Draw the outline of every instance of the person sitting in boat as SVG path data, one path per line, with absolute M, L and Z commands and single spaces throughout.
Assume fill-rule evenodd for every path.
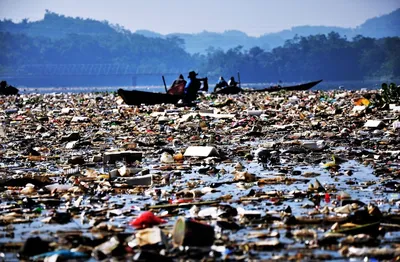
M 232 76 L 228 82 L 228 86 L 231 87 L 237 87 L 238 86 L 238 82 L 236 82 L 233 76 Z
M 168 94 L 175 95 L 182 95 L 184 94 L 184 90 L 187 82 L 184 78 L 182 74 L 179 75 L 179 76 L 173 83 L 167 92 Z
M 207 83 L 207 78 L 197 78 L 197 74 L 198 75 L 195 71 L 191 71 L 190 73 L 189 71 L 188 79 L 189 79 L 184 89 L 185 101 L 190 103 L 196 99 L 197 93 L 200 89 L 207 92 L 208 87 L 206 83 Z M 201 81 L 205 82 L 204 83 L 203 89 L 201 89 Z
M 214 91 L 215 92 L 228 86 L 228 84 L 222 76 L 220 76 L 219 80 L 215 86 Z

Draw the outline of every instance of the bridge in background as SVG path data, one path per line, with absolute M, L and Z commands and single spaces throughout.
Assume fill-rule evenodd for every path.
M 188 69 L 178 68 L 167 68 L 162 71 L 147 67 L 139 67 L 129 64 L 32 64 L 30 65 L 23 65 L 8 68 L 0 72 L 0 79 L 8 81 L 13 85 L 38 87 L 43 86 L 112 86 L 126 85 L 128 86 L 145 85 L 150 85 L 157 84 L 162 85 L 161 76 L 168 76 L 169 80 L 174 79 L 181 73 L 187 74 Z
M 178 75 L 183 72 L 187 72 L 187 69 L 180 68 L 167 68 L 161 72 L 152 68 L 148 68 L 138 67 L 134 65 L 126 64 L 34 64 L 30 65 L 23 65 L 16 67 L 11 67 L 0 73 L 0 77 L 3 76 L 30 76 L 34 77 L 47 76 L 106 76 L 114 75 L 115 76 L 128 75 L 132 76 L 147 75 Z

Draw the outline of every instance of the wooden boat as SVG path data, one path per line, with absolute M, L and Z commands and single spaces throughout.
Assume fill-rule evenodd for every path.
M 261 89 L 242 89 L 239 87 L 228 87 L 217 91 L 216 94 L 236 94 L 241 93 L 262 92 L 271 92 L 284 90 L 291 91 L 303 91 L 308 90 L 315 86 L 319 83 L 323 81 L 324 80 L 317 80 L 319 81 L 307 82 L 309 83 L 300 84 L 292 86 L 282 86 L 284 87 L 276 86 L 272 86 L 267 88 Z
M 147 105 L 164 104 L 174 104 L 179 107 L 184 106 L 194 106 L 197 104 L 194 102 L 187 102 L 177 103 L 185 98 L 183 94 L 186 83 L 185 81 L 176 85 L 174 81 L 174 85 L 165 93 L 157 93 L 144 91 L 134 90 L 129 90 L 119 89 L 118 92 L 119 96 L 121 96 L 125 103 L 129 105 L 139 105 L 143 104 Z M 201 91 L 208 92 L 208 78 L 197 79 L 203 82 L 203 85 L 200 89 Z M 164 85 L 167 90 L 164 77 L 163 76 Z
M 129 90 L 119 89 L 118 91 L 118 95 L 123 99 L 126 104 L 131 105 L 139 105 L 144 104 L 148 105 L 163 104 L 177 104 L 179 100 L 183 99 L 183 95 L 174 95 L 163 93 L 157 93 L 144 91 L 134 90 Z
M 179 100 L 183 99 L 183 95 L 177 95 L 162 93 L 157 93 L 144 91 L 134 90 L 129 90 L 119 89 L 118 92 L 119 96 L 121 96 L 125 103 L 129 105 L 139 105 L 144 104 L 148 105 L 163 104 L 177 104 Z M 297 85 L 284 87 L 271 87 L 263 89 L 258 89 L 246 90 L 239 87 L 228 87 L 217 91 L 216 94 L 236 94 L 240 93 L 261 92 L 270 92 L 284 90 L 293 91 L 297 91 L 306 90 L 310 89 L 322 81 L 320 80 L 316 81 Z
M 0 95 L 17 95 L 19 91 L 16 87 L 10 86 L 6 86 L 8 87 L 4 87 L 0 88 Z

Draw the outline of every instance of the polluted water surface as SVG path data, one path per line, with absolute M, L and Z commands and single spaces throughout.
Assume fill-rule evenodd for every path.
M 113 260 L 117 261 L 248 260 L 394 260 L 400 258 L 400 185 L 399 181 L 400 169 L 400 122 L 399 102 L 383 107 L 377 98 L 381 90 L 345 91 L 324 91 L 281 92 L 227 95 L 202 95 L 194 107 L 179 107 L 168 104 L 149 106 L 127 106 L 116 93 L 59 94 L 25 94 L 0 98 L 0 237 L 1 260 L 8 261 L 18 260 L 55 261 L 69 260 L 82 261 Z

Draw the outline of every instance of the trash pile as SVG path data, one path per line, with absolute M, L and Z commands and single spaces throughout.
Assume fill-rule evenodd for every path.
M 379 102 L 380 90 L 338 91 L 315 91 L 263 93 L 240 95 L 203 95 L 196 107 L 178 107 L 167 105 L 129 107 L 114 93 L 62 94 L 26 94 L 0 97 L 0 254 L 4 261 L 20 258 L 37 261 L 131 259 L 138 261 L 214 260 L 323 260 L 348 258 L 389 260 L 400 259 L 400 103 L 391 103 L 384 106 Z

